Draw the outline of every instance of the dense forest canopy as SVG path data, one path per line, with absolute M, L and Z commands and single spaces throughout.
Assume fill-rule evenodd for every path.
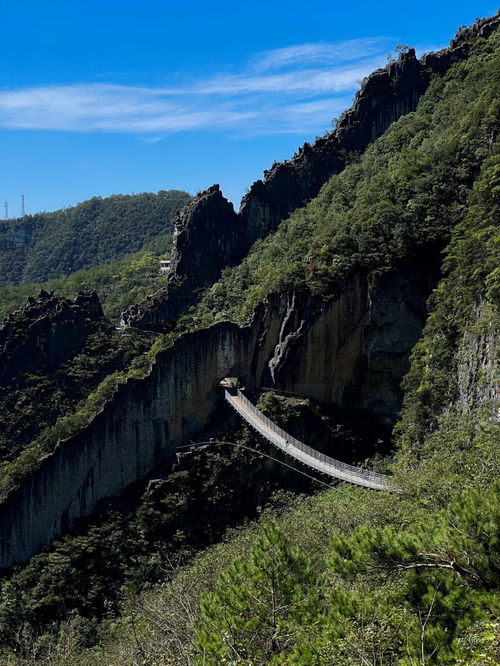
M 238 266 L 227 269 L 222 279 L 206 292 L 189 325 L 205 325 L 219 320 L 248 321 L 257 303 L 270 294 L 296 289 L 328 298 L 337 293 L 355 271 L 374 271 L 380 273 L 393 269 L 401 259 L 420 248 L 443 244 L 456 224 L 463 220 L 470 191 L 483 161 L 490 155 L 492 139 L 498 126 L 498 34 L 476 44 L 469 59 L 454 66 L 444 78 L 436 77 L 415 111 L 404 116 L 392 125 L 383 136 L 324 186 L 318 196 L 283 222 L 275 233 L 256 243 L 245 260 Z
M 89 268 L 77 270 L 66 276 L 41 282 L 33 282 L 17 285 L 7 285 L 0 288 L 0 321 L 11 312 L 23 306 L 28 297 L 37 297 L 42 289 L 67 298 L 73 298 L 80 292 L 95 291 L 98 295 L 105 315 L 117 325 L 120 320 L 120 315 L 128 306 L 137 303 L 166 285 L 166 275 L 159 272 L 160 259 L 165 258 L 169 255 L 172 242 L 172 233 L 160 233 L 154 240 L 147 243 L 143 249 L 112 262 Z
M 174 215 L 192 199 L 186 192 L 175 190 L 133 195 L 115 195 L 106 198 L 96 197 L 72 207 L 49 213 L 40 213 L 13 220 L 0 222 L 0 285 L 41 282 L 67 275 L 78 270 L 111 262 L 138 251 L 160 234 L 171 233 L 173 229 L 172 222 Z

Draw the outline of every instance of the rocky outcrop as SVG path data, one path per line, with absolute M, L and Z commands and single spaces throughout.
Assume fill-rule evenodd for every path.
M 100 499 L 121 493 L 128 484 L 143 477 L 159 464 L 175 458 L 175 447 L 202 429 L 217 403 L 217 386 L 219 379 L 229 372 L 235 375 L 243 375 L 248 364 L 247 355 L 251 329 L 240 330 L 237 326 L 224 324 L 183 337 L 171 348 L 158 356 L 148 377 L 143 380 L 130 380 L 119 386 L 113 397 L 91 423 L 76 436 L 58 443 L 53 453 L 42 459 L 39 466 L 0 506 L 0 568 L 25 559 L 70 527 L 80 517 L 90 515 Z
M 404 115 L 416 109 L 419 100 L 435 74 L 444 75 L 452 64 L 467 57 L 476 38 L 489 36 L 499 25 L 499 14 L 493 17 L 478 21 L 455 38 L 447 49 L 417 59 L 413 48 L 401 54 L 398 60 L 375 72 L 366 78 L 356 96 L 352 107 L 340 117 L 335 130 L 317 139 L 313 144 L 305 143 L 291 160 L 274 164 L 270 170 L 264 172 L 264 179 L 256 181 L 242 200 L 239 214 L 236 215 L 220 193 L 218 186 L 214 186 L 202 194 L 192 206 L 189 213 L 178 219 L 179 231 L 174 241 L 175 268 L 172 276 L 177 284 L 174 294 L 171 288 L 157 294 L 154 298 L 127 312 L 123 319 L 124 323 L 144 328 L 159 330 L 170 324 L 198 299 L 199 290 L 216 282 L 224 267 L 239 263 L 254 242 L 275 230 L 281 221 L 318 194 L 323 184 L 344 168 L 348 156 L 362 151 L 386 131 L 389 125 Z
M 439 253 L 433 247 L 400 264 L 398 270 L 382 276 L 370 276 L 359 274 L 343 289 L 341 296 L 327 302 L 294 294 L 273 297 L 271 309 L 277 313 L 275 319 L 281 324 L 274 332 L 276 343 L 269 359 L 260 372 L 260 380 L 263 385 L 281 389 L 345 409 L 362 409 L 374 415 L 387 426 L 393 424 L 402 402 L 401 380 L 409 368 L 409 353 L 419 338 L 426 319 L 426 300 L 439 278 Z
M 483 299 L 479 297 L 458 349 L 457 374 L 458 381 L 456 406 L 461 413 L 473 412 L 483 405 L 487 405 L 491 410 L 494 418 L 500 421 L 500 388 L 498 384 L 498 374 L 499 342 L 497 322 L 495 316 L 491 311 L 491 306 Z
M 161 463 L 174 459 L 176 448 L 201 432 L 223 402 L 218 383 L 225 376 L 240 377 L 247 387 L 273 386 L 342 407 L 368 410 L 383 423 L 394 421 L 400 402 L 399 382 L 407 367 L 409 354 L 425 322 L 425 301 L 432 286 L 429 264 L 402 265 L 394 274 L 377 279 L 361 274 L 354 276 L 341 295 L 326 303 L 303 294 L 278 294 L 260 307 L 249 327 L 223 323 L 180 337 L 172 347 L 158 355 L 148 376 L 142 380 L 129 380 L 118 388 L 115 394 L 90 424 L 75 437 L 59 442 L 53 452 L 42 460 L 39 467 L 0 506 L 0 568 L 25 559 L 70 527 L 79 517 L 91 515 L 99 499 L 121 493 L 129 484 L 143 477 Z
M 242 244 L 243 230 L 241 220 L 234 211 L 233 205 L 224 198 L 218 185 L 214 185 L 207 190 L 198 195 L 195 201 L 176 218 L 174 234 L 175 242 L 171 258 L 172 262 L 168 280 L 170 285 L 181 283 L 189 285 L 190 290 L 202 289 L 216 281 L 226 265 L 231 265 L 240 259 L 242 252 L 246 249 Z
M 156 330 L 168 327 L 198 299 L 200 292 L 218 280 L 224 268 L 238 263 L 248 248 L 242 224 L 242 220 L 234 211 L 233 205 L 224 198 L 218 185 L 214 185 L 197 196 L 175 219 L 174 234 L 174 246 L 168 278 L 168 286 L 147 299 L 139 305 L 134 305 L 122 314 L 122 325 L 132 325 L 139 328 Z
M 75 300 L 63 299 L 42 291 L 37 301 L 30 297 L 26 306 L 9 315 L 0 331 L 0 387 L 9 384 L 15 377 L 28 373 L 34 373 L 43 368 L 44 372 L 51 373 L 60 365 L 79 352 L 84 346 L 89 335 L 103 328 L 109 328 L 109 324 L 105 320 L 97 294 L 93 293 L 89 295 L 80 294 Z
M 306 143 L 291 160 L 276 164 L 268 171 L 264 171 L 265 177 L 253 184 L 243 199 L 240 214 L 246 222 L 249 238 L 253 241 L 276 229 L 277 225 L 292 212 L 317 195 L 322 186 L 330 177 L 343 169 L 348 155 L 365 149 L 367 145 L 380 137 L 392 122 L 415 109 L 419 99 L 427 87 L 430 79 L 429 72 L 416 57 L 414 49 L 410 49 L 407 53 L 402 54 L 397 62 L 375 72 L 366 79 L 356 96 L 353 106 L 341 116 L 334 131 L 316 140 L 314 144 Z
M 318 194 L 321 187 L 333 175 L 343 169 L 347 154 L 363 151 L 367 145 L 382 135 L 392 122 L 415 109 L 422 94 L 426 91 L 433 74 L 445 74 L 452 64 L 467 57 L 472 44 L 479 37 L 487 37 L 499 26 L 499 14 L 493 17 L 477 21 L 473 26 L 465 30 L 450 43 L 450 47 L 439 52 L 425 55 L 419 61 L 413 49 L 401 54 L 398 60 L 375 72 L 365 79 L 355 98 L 353 106 L 341 116 L 334 131 L 316 140 L 313 145 L 306 143 L 292 159 L 276 164 L 269 170 L 264 172 L 264 179 L 256 181 L 242 200 L 240 214 L 246 222 L 248 236 L 252 241 L 274 230 L 280 222 L 296 209 Z
M 407 369 L 409 353 L 420 334 L 426 318 L 425 301 L 436 282 L 441 260 L 436 248 L 423 248 L 420 255 L 407 260 L 389 275 L 354 274 L 341 292 L 326 302 L 303 293 L 276 294 L 258 309 L 250 326 L 222 323 L 180 337 L 172 347 L 157 356 L 147 377 L 121 385 L 93 421 L 74 437 L 56 443 L 53 452 L 42 459 L 39 465 L 0 506 L 0 568 L 25 559 L 72 526 L 78 518 L 91 515 L 100 499 L 123 492 L 127 485 L 151 472 L 157 465 L 174 459 L 176 448 L 201 432 L 222 403 L 217 383 L 224 376 L 239 376 L 248 388 L 270 385 L 336 406 L 368 411 L 385 423 L 393 422 L 401 402 L 399 383 Z M 186 216 L 178 220 L 176 247 L 168 294 L 176 294 L 170 302 L 178 315 L 194 298 L 196 291 L 207 287 L 229 261 L 236 263 L 239 252 L 244 252 L 238 230 L 244 220 L 243 242 L 250 243 L 255 234 L 266 234 L 287 213 L 285 195 L 295 206 L 314 195 L 321 178 L 314 175 L 315 164 L 342 165 L 338 147 L 341 135 L 345 141 L 369 141 L 400 113 L 410 110 L 417 101 L 410 91 L 405 98 L 406 82 L 416 77 L 425 83 L 430 74 L 411 52 L 390 67 L 375 74 L 365 84 L 348 119 L 342 118 L 335 133 L 302 150 L 294 162 L 296 169 L 278 165 L 247 197 L 238 217 L 215 187 L 202 194 Z M 492 347 L 486 331 L 482 338 L 464 338 L 464 350 L 473 347 L 485 361 L 462 363 L 461 394 L 468 409 L 489 394 L 489 388 L 480 395 L 469 388 L 480 372 L 490 373 Z M 136 321 L 146 326 L 160 324 L 166 315 L 158 302 L 156 314 L 138 311 Z M 466 50 L 466 38 L 445 54 L 449 62 Z M 492 19 L 475 31 L 490 29 Z M 323 147 L 335 139 L 335 151 Z M 188 285 L 182 302 L 182 285 Z

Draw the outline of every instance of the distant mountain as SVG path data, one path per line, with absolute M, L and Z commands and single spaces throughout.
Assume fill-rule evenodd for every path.
M 135 195 L 115 195 L 106 198 L 96 197 L 70 208 L 48 213 L 40 213 L 0 223 L 0 285 L 39 282 L 69 274 L 77 270 L 110 262 L 137 251 L 159 234 L 172 231 L 172 220 L 176 213 L 192 199 L 187 192 L 176 190 L 162 191 L 155 193 L 143 193 Z

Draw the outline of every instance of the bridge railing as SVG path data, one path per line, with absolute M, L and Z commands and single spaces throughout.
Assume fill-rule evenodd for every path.
M 308 446 L 282 429 L 267 417 L 238 389 L 230 391 L 225 390 L 225 398 L 245 419 L 250 411 L 255 417 L 256 425 L 263 424 L 280 438 L 286 441 L 286 445 L 283 447 L 279 441 L 274 442 L 285 451 L 289 448 L 294 448 L 313 458 L 318 462 L 317 467 L 328 473 L 332 473 L 332 468 L 342 473 L 342 476 L 349 477 L 353 480 L 357 479 L 367 481 L 380 488 L 384 488 L 388 487 L 388 476 L 368 470 L 363 469 L 337 460 L 323 454 Z M 235 394 L 246 409 L 241 409 L 236 400 L 232 399 Z

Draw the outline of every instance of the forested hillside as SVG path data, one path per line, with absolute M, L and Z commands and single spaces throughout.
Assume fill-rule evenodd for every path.
M 171 190 L 134 195 L 115 195 L 107 198 L 95 197 L 76 206 L 49 213 L 42 213 L 0 222 L 0 285 L 40 282 L 66 275 L 83 268 L 105 264 L 138 251 L 160 234 L 172 233 L 172 218 L 192 198 L 186 192 Z
M 137 331 L 121 336 L 103 319 L 94 299 L 80 298 L 76 304 L 48 296 L 52 332 L 79 317 L 84 333 L 52 369 L 25 367 L 14 371 L 40 324 L 38 303 L 11 317 L 4 329 L 12 405 L 29 405 L 24 416 L 19 409 L 0 442 L 4 495 L 25 485 L 35 495 L 34 473 L 67 445 L 91 448 L 95 439 L 71 439 L 75 432 L 92 429 L 92 418 L 101 418 L 96 433 L 104 444 L 93 457 L 100 459 L 119 427 L 121 415 L 137 408 L 136 434 L 115 465 L 138 465 L 150 437 L 156 447 L 167 430 L 189 432 L 174 458 L 133 482 L 121 497 L 102 499 L 94 513 L 25 564 L 17 564 L 0 579 L 0 661 L 11 666 L 166 666 L 273 665 L 488 666 L 500 663 L 500 542 L 498 394 L 496 380 L 500 310 L 500 255 L 498 241 L 500 198 L 500 33 L 474 34 L 466 57 L 435 75 L 414 112 L 406 113 L 361 154 L 348 154 L 345 168 L 327 181 L 318 196 L 283 220 L 275 232 L 256 242 L 241 264 L 230 267 L 164 335 Z M 264 413 L 288 432 L 341 459 L 391 474 L 397 492 L 375 492 L 320 477 L 273 450 L 234 415 L 214 392 L 220 379 L 213 367 L 241 372 Z M 347 376 L 336 404 L 265 390 L 251 378 L 276 378 L 267 368 L 312 355 L 313 368 L 323 367 L 343 328 L 344 338 L 329 373 Z M 397 367 L 405 396 L 391 422 L 356 399 L 357 383 L 390 401 L 382 380 Z M 416 294 L 428 275 L 436 277 L 420 329 Z M 389 310 L 396 298 L 395 324 L 377 318 L 375 309 Z M 409 331 L 419 340 L 411 353 L 399 342 Z M 83 486 L 97 484 L 97 470 L 92 466 Z M 56 385 L 65 403 L 47 400 Z M 39 393 L 46 404 L 39 419 L 35 411 Z M 169 423 L 160 411 L 170 408 L 177 413 Z M 211 353 L 229 361 L 211 364 Z M 344 370 L 355 351 L 352 374 Z M 268 350 L 266 335 L 278 329 Z M 68 458 L 78 468 L 78 450 Z M 265 369 L 256 374 L 263 353 Z M 201 444 L 187 441 L 193 432 Z
M 479 42 L 468 60 L 455 66 L 443 79 L 436 77 L 415 112 L 403 116 L 375 143 L 323 187 L 318 197 L 281 224 L 278 231 L 255 245 L 245 260 L 238 267 L 227 269 L 223 279 L 206 292 L 201 303 L 194 312 L 194 323 L 201 326 L 225 318 L 242 322 L 248 319 L 258 303 L 270 294 L 291 290 L 304 291 L 327 298 L 339 292 L 353 273 L 361 271 L 380 273 L 389 272 L 406 256 L 418 253 L 419 248 L 438 246 L 448 238 L 452 229 L 463 220 L 470 191 L 482 163 L 491 153 L 498 125 L 498 81 L 495 70 L 498 59 L 498 36 Z
M 160 259 L 167 258 L 171 249 L 172 233 L 161 233 L 152 241 L 146 244 L 145 248 L 133 254 L 128 254 L 121 259 L 90 268 L 78 270 L 66 276 L 42 282 L 11 285 L 0 287 L 0 320 L 16 309 L 22 307 L 29 297 L 37 297 L 41 289 L 68 298 L 75 298 L 80 291 L 95 291 L 98 295 L 105 315 L 116 324 L 119 322 L 121 313 L 129 306 L 141 301 L 167 284 L 165 275 L 159 273 Z

